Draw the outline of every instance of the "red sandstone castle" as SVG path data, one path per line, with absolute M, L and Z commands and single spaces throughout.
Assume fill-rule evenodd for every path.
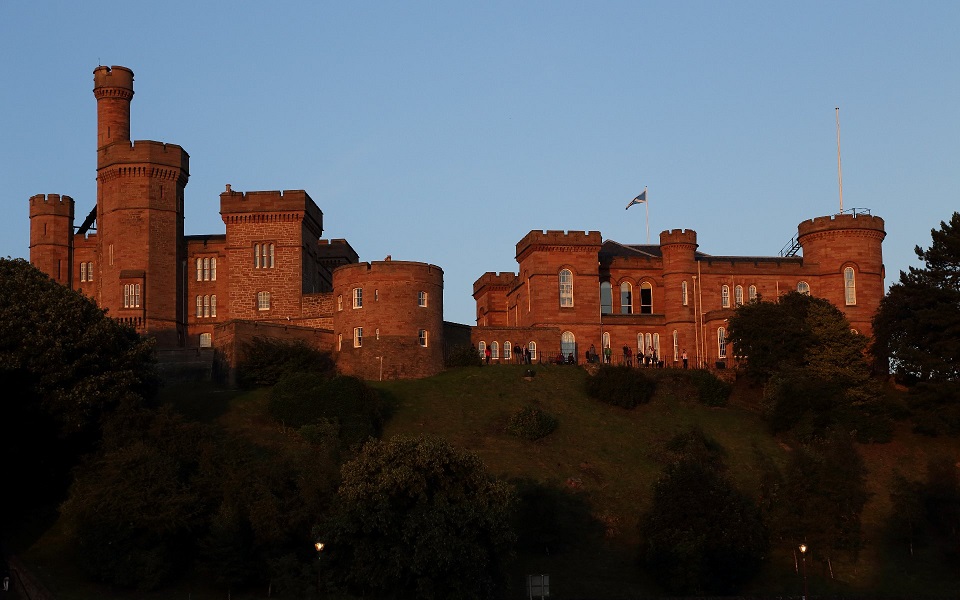
M 621 362 L 625 345 L 633 356 L 655 355 L 668 366 L 679 364 L 685 352 L 692 366 L 716 366 L 733 357 L 726 339 L 727 323 L 736 306 L 759 297 L 774 299 L 787 292 L 797 291 L 825 298 L 841 309 L 856 331 L 870 336 L 871 320 L 885 291 L 881 246 L 885 234 L 883 220 L 856 209 L 851 213 L 817 218 L 800 223 L 797 235 L 780 256 L 711 256 L 698 251 L 696 231 L 674 230 L 661 232 L 659 245 L 627 245 L 602 239 L 599 232 L 530 231 L 516 246 L 517 273 L 485 273 L 474 284 L 478 326 L 472 331 L 472 340 L 482 354 L 489 348 L 492 361 L 516 361 L 517 345 L 546 361 L 560 354 L 582 361 L 591 346 L 602 355 L 603 349 L 610 346 L 613 362 Z
M 323 213 L 304 190 L 237 193 L 228 184 L 219 199 L 225 234 L 184 236 L 184 191 L 189 175 L 189 156 L 180 146 L 153 141 L 130 141 L 130 107 L 133 96 L 133 73 L 129 68 L 98 66 L 93 72 L 98 123 L 96 205 L 79 227 L 74 225 L 75 203 L 69 196 L 39 195 L 30 198 L 30 261 L 52 278 L 91 297 L 113 317 L 158 340 L 158 347 L 165 350 L 217 348 L 229 364 L 235 364 L 243 342 L 257 336 L 303 340 L 334 353 L 339 371 L 369 379 L 426 377 L 443 370 L 443 270 L 431 264 L 389 260 L 361 264 L 354 249 L 344 239 L 322 240 Z

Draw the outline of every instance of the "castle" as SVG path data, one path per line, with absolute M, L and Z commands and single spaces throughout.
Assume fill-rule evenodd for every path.
M 713 256 L 699 252 L 696 231 L 679 229 L 661 232 L 658 244 L 634 245 L 602 240 L 600 232 L 530 231 L 516 246 L 517 273 L 485 273 L 474 284 L 478 326 L 472 330 L 472 341 L 482 355 L 489 348 L 492 361 L 517 361 L 517 346 L 543 361 L 560 355 L 582 361 L 591 347 L 602 356 L 603 348 L 611 348 L 612 362 L 622 362 L 625 346 L 633 356 L 655 355 L 668 366 L 680 365 L 685 352 L 692 366 L 725 367 L 734 357 L 726 337 L 729 320 L 737 306 L 758 298 L 773 299 L 793 290 L 827 299 L 844 312 L 854 331 L 871 336 L 871 320 L 884 294 L 884 270 L 881 245 L 885 235 L 883 220 L 860 209 L 801 222 L 796 236 L 778 256 Z
M 443 271 L 435 265 L 405 261 L 360 262 L 357 254 L 345 239 L 322 239 L 323 213 L 304 190 L 237 192 L 228 185 L 220 195 L 220 211 L 226 230 L 224 234 L 184 235 L 184 192 L 189 176 L 189 156 L 181 146 L 154 141 L 130 141 L 130 118 L 134 73 L 124 66 L 98 66 L 94 71 L 94 94 L 97 104 L 97 195 L 95 207 L 78 227 L 75 223 L 75 202 L 70 196 L 51 194 L 30 197 L 30 261 L 53 279 L 94 299 L 110 316 L 156 338 L 159 350 L 177 354 L 217 352 L 232 367 L 242 358 L 243 344 L 258 336 L 302 341 L 333 353 L 339 371 L 368 379 L 418 378 L 436 374 L 444 368 Z

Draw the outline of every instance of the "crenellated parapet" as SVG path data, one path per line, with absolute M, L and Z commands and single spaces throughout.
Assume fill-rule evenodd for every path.
M 38 194 L 31 197 L 29 201 L 30 205 L 30 214 L 31 218 L 35 216 L 44 215 L 68 217 L 72 220 L 74 215 L 74 201 L 70 196 L 55 194 Z
M 556 230 L 544 231 L 535 230 L 530 232 L 516 244 L 516 254 L 518 262 L 526 254 L 533 251 L 554 250 L 563 249 L 567 251 L 597 252 L 602 242 L 601 233 L 596 231 L 560 231 Z
M 228 184 L 225 191 L 220 194 L 220 212 L 225 224 L 259 223 L 303 220 L 303 224 L 318 238 L 322 235 L 323 225 L 323 213 L 309 195 L 303 190 L 261 191 L 237 192 Z
M 147 140 L 135 141 L 137 142 L 115 143 L 98 149 L 98 176 L 101 180 L 117 177 L 136 177 L 147 176 L 182 181 L 181 185 L 186 185 L 186 181 L 189 176 L 189 154 L 179 145 Z
M 660 233 L 660 246 L 678 244 L 692 245 L 695 249 L 697 246 L 697 234 L 695 230 L 689 229 L 674 229 L 664 231 Z
M 507 272 L 487 272 L 475 281 L 473 287 L 475 298 L 484 288 L 491 289 L 508 289 L 512 287 L 516 281 L 517 277 L 517 273 Z
M 884 220 L 876 216 L 860 214 L 839 214 L 830 216 L 821 216 L 801 222 L 798 227 L 799 239 L 803 238 L 817 233 L 858 231 L 866 233 L 871 233 L 881 239 L 885 238 Z

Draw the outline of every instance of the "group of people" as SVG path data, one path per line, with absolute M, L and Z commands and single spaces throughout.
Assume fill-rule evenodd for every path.
M 516 361 L 517 364 L 531 364 L 532 360 L 532 353 L 529 347 L 525 347 L 522 343 L 518 343 L 513 347 L 512 360 Z M 484 348 L 484 359 L 486 364 L 490 364 L 492 353 L 491 347 L 489 345 Z
M 635 358 L 630 345 L 624 345 L 622 351 L 622 365 L 632 367 L 636 357 L 636 366 L 663 368 L 665 363 L 659 356 L 655 349 L 649 349 L 646 353 L 638 352 Z M 598 354 L 593 344 L 586 352 L 586 361 L 589 363 L 598 363 L 602 361 L 605 364 L 612 364 L 612 352 L 609 346 L 604 347 L 602 355 Z M 681 355 L 682 364 L 684 369 L 688 368 L 688 356 L 685 348 Z M 562 352 L 558 358 L 562 359 Z M 568 362 L 574 362 L 571 358 Z

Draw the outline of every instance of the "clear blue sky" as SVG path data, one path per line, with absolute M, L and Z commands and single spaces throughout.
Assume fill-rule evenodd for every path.
M 0 186 L 4 219 L 0 220 L 0 256 L 28 257 L 28 198 L 41 192 L 72 195 L 80 220 L 94 206 L 96 124 L 91 72 L 98 64 L 127 66 L 136 73 L 131 137 L 180 144 L 191 156 L 191 176 L 186 191 L 187 234 L 223 233 L 218 196 L 228 182 L 236 190 L 306 189 L 325 213 L 325 237 L 347 238 L 364 260 L 412 260 L 438 264 L 445 271 L 445 318 L 475 324 L 472 282 L 486 271 L 514 271 L 515 243 L 531 229 L 593 230 L 622 243 L 646 242 L 644 207 L 624 208 L 647 185 L 652 239 L 663 229 L 692 228 L 698 232 L 701 251 L 717 255 L 776 255 L 803 220 L 839 211 L 835 107 L 840 107 L 844 208 L 867 207 L 887 221 L 884 249 L 888 286 L 914 259 L 913 246 L 930 244 L 930 231 L 960 207 L 960 2 L 640 2 L 207 2 L 1 0 L 0 49 L 5 68 L 0 93 Z

